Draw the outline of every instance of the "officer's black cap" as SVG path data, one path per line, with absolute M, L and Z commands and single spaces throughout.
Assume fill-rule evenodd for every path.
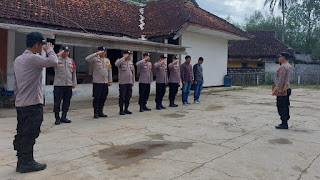
M 106 51 L 106 48 L 101 46 L 99 48 L 98 46 L 98 51 Z
M 125 50 L 124 49 L 123 54 L 132 54 L 131 51 L 127 50 Z
M 168 58 L 164 55 L 161 55 L 160 58 L 161 59 L 165 59 Z
M 66 51 L 70 51 L 69 47 L 67 46 L 62 46 L 64 45 L 60 46 L 60 49 Z
M 32 32 L 28 34 L 27 35 L 26 41 L 32 42 L 45 44 L 47 43 L 43 36 L 40 32 Z
M 149 56 L 150 56 L 150 53 L 144 53 L 143 55 L 144 57 Z
M 282 52 L 278 55 L 278 59 L 280 57 L 286 57 L 284 58 L 288 59 L 292 56 L 288 53 L 286 52 Z

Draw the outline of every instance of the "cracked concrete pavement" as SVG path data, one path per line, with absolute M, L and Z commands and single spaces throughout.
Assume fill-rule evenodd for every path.
M 0 109 L 0 150 L 0 179 L 7 180 L 21 179 L 26 180 L 61 179 L 65 180 L 82 179 L 193 179 L 220 179 L 224 180 L 233 179 L 258 179 L 283 180 L 290 179 L 299 180 L 320 179 L 320 91 L 313 89 L 294 89 L 291 98 L 291 118 L 289 122 L 290 130 L 277 130 L 273 127 L 280 122 L 275 103 L 275 97 L 271 96 L 269 87 L 252 87 L 233 91 L 222 91 L 217 88 L 206 89 L 201 97 L 201 103 L 188 106 L 181 106 L 159 111 L 155 110 L 154 97 L 150 97 L 149 104 L 153 111 L 142 113 L 138 112 L 137 97 L 133 98 L 131 109 L 134 115 L 118 116 L 117 99 L 108 100 L 105 110 L 109 118 L 93 119 L 92 115 L 91 102 L 73 102 L 69 116 L 73 123 L 54 126 L 54 118 L 50 106 L 45 107 L 44 121 L 42 127 L 42 131 L 35 146 L 35 157 L 37 161 L 47 163 L 48 167 L 44 171 L 25 174 L 15 173 L 16 157 L 12 145 L 12 141 L 15 134 L 16 120 L 14 109 Z

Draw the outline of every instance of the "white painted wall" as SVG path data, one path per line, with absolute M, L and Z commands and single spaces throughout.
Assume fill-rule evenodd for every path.
M 228 40 L 217 37 L 196 33 L 186 31 L 182 34 L 181 39 L 181 46 L 187 47 L 186 51 L 192 58 L 191 64 L 193 65 L 197 62 L 199 57 L 203 57 L 204 59 L 203 67 L 204 71 L 204 86 L 208 87 L 211 86 L 219 86 L 224 85 L 224 77 L 227 73 L 228 49 Z M 181 63 L 183 63 L 186 55 L 182 55 L 181 59 Z
M 14 91 L 14 76 L 13 67 L 13 63 L 15 59 L 15 32 L 10 30 L 8 32 L 8 41 L 7 48 L 8 46 L 7 55 L 7 87 L 7 91 Z
M 274 73 L 275 73 L 280 66 L 280 64 L 276 64 L 275 62 L 266 62 L 265 65 L 265 72 Z

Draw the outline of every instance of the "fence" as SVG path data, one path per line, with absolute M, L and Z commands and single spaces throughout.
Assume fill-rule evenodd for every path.
M 260 73 L 230 73 L 228 74 L 232 76 L 232 85 L 241 86 L 259 85 L 264 84 L 273 84 L 276 74 L 274 73 L 262 73 L 258 72 Z M 302 74 L 296 73 L 291 73 L 291 77 L 290 82 L 293 84 L 306 84 L 304 85 L 311 84 L 320 84 L 320 72 L 316 72 L 318 73 L 306 73 Z

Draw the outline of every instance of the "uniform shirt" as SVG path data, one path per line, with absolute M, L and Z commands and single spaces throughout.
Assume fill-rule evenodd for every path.
M 48 57 L 44 57 L 33 53 L 29 50 L 25 50 L 23 54 L 16 58 L 13 65 L 15 82 L 14 85 L 14 91 L 16 96 L 15 105 L 17 107 L 23 107 L 40 104 L 43 104 L 43 99 L 42 78 L 42 71 L 44 67 L 53 67 L 58 64 L 58 60 L 57 56 L 53 50 L 47 51 Z
M 139 67 L 140 67 L 140 72 L 139 83 L 151 84 L 151 83 L 153 80 L 152 66 L 151 62 L 148 62 L 143 59 L 136 63 L 136 66 Z
M 156 70 L 156 83 L 168 83 L 168 79 L 167 72 L 166 64 L 163 62 L 158 61 L 158 63 L 157 61 L 154 65 Z
M 101 58 L 100 56 L 95 53 L 86 57 L 86 61 L 94 63 L 93 64 L 93 83 L 104 83 L 102 84 L 110 83 L 113 81 L 112 76 L 112 68 L 110 62 L 110 60 L 104 57 Z
M 181 81 L 184 82 L 192 82 L 193 78 L 193 76 L 192 65 L 185 62 L 180 66 Z
M 177 61 L 176 61 L 174 62 L 173 62 L 168 65 L 170 73 L 169 79 L 169 83 L 179 83 L 180 79 L 180 71 L 177 64 Z
M 194 81 L 203 81 L 203 69 L 202 65 L 198 64 L 195 64 L 193 67 Z
M 293 70 L 291 65 L 287 62 L 284 63 L 284 64 L 280 66 L 276 72 L 275 84 L 278 85 L 278 92 L 282 92 L 284 85 L 287 85 L 287 89 L 291 88 L 290 87 L 290 79 L 291 73 Z
M 130 60 L 126 61 L 124 58 L 120 58 L 122 59 L 118 59 L 115 63 L 115 66 L 118 67 L 118 80 L 119 84 L 131 84 L 135 83 L 135 70 L 133 62 Z
M 77 84 L 76 71 L 76 69 L 72 59 L 68 57 L 67 56 L 64 60 L 62 57 L 58 57 L 58 64 L 55 68 L 54 66 L 55 73 L 54 82 L 54 86 L 72 86 Z

